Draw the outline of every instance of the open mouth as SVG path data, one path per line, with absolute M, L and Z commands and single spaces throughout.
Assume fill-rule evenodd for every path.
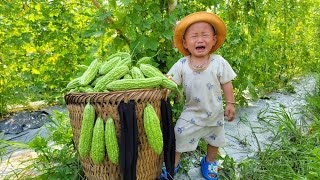
M 207 47 L 204 46 L 196 46 L 196 50 L 203 50 Z

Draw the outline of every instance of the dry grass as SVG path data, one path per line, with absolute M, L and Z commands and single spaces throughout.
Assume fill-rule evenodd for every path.
M 2 179 L 9 176 L 12 177 L 9 179 L 20 179 L 27 175 L 27 176 L 31 176 L 36 175 L 36 173 L 31 171 L 25 171 L 25 167 L 26 167 L 32 164 L 32 159 L 36 158 L 37 157 L 37 153 L 33 151 L 29 150 L 18 150 L 20 151 L 16 151 L 13 153 L 11 155 L 8 159 L 2 159 L 1 163 L 0 164 L 0 179 Z M 25 172 L 21 173 L 21 171 L 22 170 Z

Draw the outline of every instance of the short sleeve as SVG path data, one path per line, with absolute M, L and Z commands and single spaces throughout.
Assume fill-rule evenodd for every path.
M 221 84 L 224 84 L 231 81 L 237 76 L 235 72 L 233 70 L 229 63 L 222 57 L 220 56 L 221 60 L 220 58 L 220 68 L 219 68 L 217 73 Z
M 186 58 L 182 58 L 173 65 L 167 74 L 167 75 L 171 76 L 173 81 L 177 83 L 179 85 L 181 85 L 182 81 L 182 66 L 185 62 L 186 64 Z

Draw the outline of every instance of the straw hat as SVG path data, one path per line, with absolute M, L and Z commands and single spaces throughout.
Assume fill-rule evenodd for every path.
M 187 16 L 180 21 L 177 25 L 174 32 L 174 43 L 175 45 L 182 54 L 186 56 L 190 54 L 188 50 L 184 48 L 183 43 L 183 37 L 186 30 L 189 26 L 197 22 L 206 22 L 210 24 L 214 27 L 216 35 L 217 35 L 217 41 L 215 45 L 211 49 L 210 53 L 212 53 L 221 47 L 221 46 L 225 40 L 227 32 L 226 27 L 223 21 L 216 15 L 212 13 L 208 12 L 196 12 Z

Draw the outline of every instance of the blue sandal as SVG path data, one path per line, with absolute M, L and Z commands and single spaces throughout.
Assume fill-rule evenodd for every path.
M 214 163 L 208 162 L 206 160 L 206 156 L 204 156 L 201 160 L 201 169 L 203 177 L 208 180 L 218 180 L 218 167 L 215 161 Z M 212 177 L 209 175 L 214 175 L 214 177 Z
M 160 175 L 160 180 L 168 180 L 168 176 L 172 176 L 166 171 L 166 167 L 164 166 L 163 165 L 162 172 Z M 180 168 L 180 163 L 176 166 L 178 167 L 175 167 L 174 171 L 174 175 L 173 176 L 177 174 Z M 174 177 L 170 178 L 173 179 L 173 178 Z

